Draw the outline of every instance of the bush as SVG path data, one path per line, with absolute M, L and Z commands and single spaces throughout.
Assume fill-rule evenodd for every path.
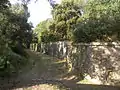
M 15 53 L 24 57 L 28 57 L 28 55 L 25 51 L 21 45 L 17 45 L 12 47 L 11 48 L 14 53 Z
M 0 76 L 3 76 L 1 77 L 5 76 L 9 76 L 15 74 L 17 74 L 21 68 L 23 66 L 27 63 L 27 59 L 26 58 L 19 55 L 15 53 L 10 49 L 6 49 L 5 52 L 4 51 L 2 55 L 0 55 Z

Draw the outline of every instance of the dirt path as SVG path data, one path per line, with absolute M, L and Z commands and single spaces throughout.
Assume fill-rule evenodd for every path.
M 35 52 L 29 51 L 28 51 L 30 58 L 30 62 L 22 71 L 18 76 L 17 78 L 13 78 L 6 81 L 7 80 L 1 80 L 2 84 L 0 86 L 0 90 L 32 90 L 120 90 L 120 88 L 118 87 L 108 86 L 98 85 L 94 85 L 76 84 L 77 81 L 75 80 L 71 80 L 63 79 L 67 74 L 66 64 L 63 59 L 62 61 L 52 57 Z M 46 89 L 40 86 L 41 85 L 42 85 L 45 84 L 44 87 L 46 87 L 46 85 L 55 85 L 59 86 L 59 89 L 47 88 Z M 33 88 L 33 85 L 34 86 L 37 86 L 37 89 Z M 31 88 L 28 87 L 32 87 L 32 88 Z M 26 88 L 30 88 L 29 89 L 28 89 Z

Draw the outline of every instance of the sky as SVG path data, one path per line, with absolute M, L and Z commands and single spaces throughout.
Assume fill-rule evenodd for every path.
M 52 8 L 49 3 L 48 0 L 38 0 L 36 3 L 32 0 L 30 1 L 32 1 L 28 6 L 30 14 L 30 17 L 28 21 L 33 23 L 33 25 L 34 27 L 42 21 L 43 21 L 49 18 L 52 18 L 51 12 Z M 19 1 L 15 0 L 11 0 L 9 1 L 13 4 Z M 57 2 L 55 3 L 60 3 L 61 0 L 54 0 L 52 0 Z

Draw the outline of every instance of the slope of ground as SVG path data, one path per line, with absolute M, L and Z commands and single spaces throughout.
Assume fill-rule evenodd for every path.
M 66 78 L 68 74 L 68 69 L 67 71 L 65 60 L 58 60 L 57 58 L 49 57 L 51 56 L 41 54 L 37 52 L 32 52 L 34 51 L 27 50 L 28 53 L 30 57 L 30 63 L 22 70 L 18 76 L 10 79 L 4 79 L 0 80 L 0 90 L 120 90 L 120 87 L 106 86 L 101 85 L 97 85 L 77 84 L 77 81 L 72 78 L 70 79 L 64 79 Z

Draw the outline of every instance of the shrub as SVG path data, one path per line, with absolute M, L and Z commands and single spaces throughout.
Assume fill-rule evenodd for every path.
M 10 49 L 6 49 L 5 52 L 4 51 L 2 55 L 0 55 L 0 76 L 3 76 L 1 77 L 5 76 L 9 76 L 15 74 L 17 74 L 21 68 L 23 66 L 27 63 L 27 59 L 26 58 L 19 55 L 15 53 Z

